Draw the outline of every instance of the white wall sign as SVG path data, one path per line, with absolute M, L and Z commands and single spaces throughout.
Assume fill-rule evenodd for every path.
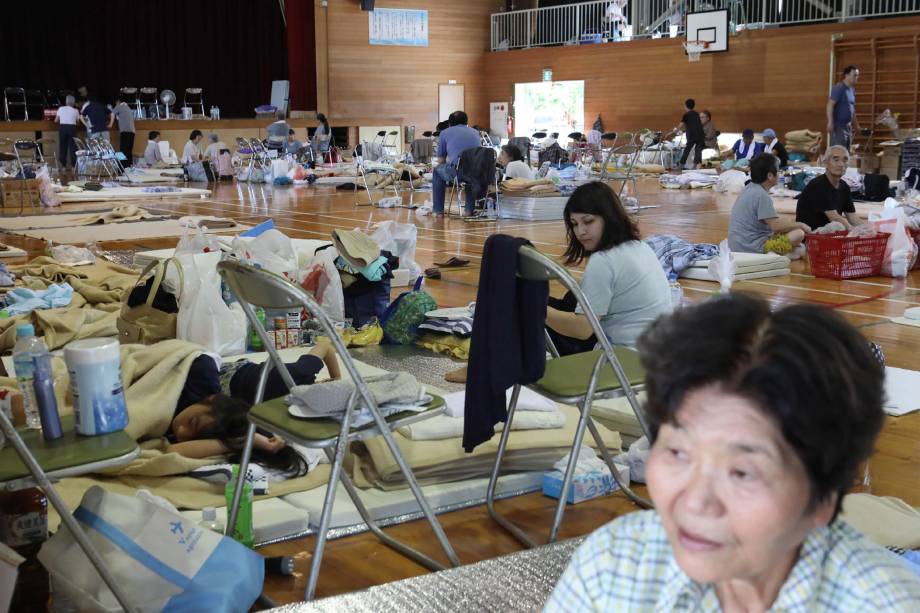
M 368 13 L 369 25 L 369 44 L 374 45 L 411 46 L 428 47 L 428 10 L 388 9 L 378 8 Z

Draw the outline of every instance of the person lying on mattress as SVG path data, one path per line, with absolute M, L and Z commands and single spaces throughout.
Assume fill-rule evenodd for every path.
M 766 300 L 735 293 L 680 310 L 652 325 L 637 342 L 646 374 L 646 407 L 652 445 L 646 465 L 647 488 L 656 510 L 629 513 L 598 529 L 578 547 L 543 611 L 878 611 L 915 612 L 920 599 L 920 580 L 908 565 L 839 518 L 843 496 L 853 485 L 884 423 L 885 371 L 857 330 L 832 309 L 804 304 L 785 306 L 772 312 Z
M 238 457 L 242 450 L 248 425 L 246 416 L 254 401 L 261 365 L 244 360 L 219 365 L 213 354 L 202 354 L 193 361 L 180 396 L 167 438 L 170 442 L 166 452 L 174 452 L 189 458 L 204 458 L 227 454 Z M 311 385 L 325 365 L 331 379 L 339 379 L 341 375 L 334 348 L 327 340 L 320 338 L 309 354 L 301 356 L 296 362 L 285 364 L 296 385 Z M 306 465 L 299 455 L 279 438 L 256 432 L 253 449 L 253 461 L 262 465 L 302 475 L 306 472 Z M 288 390 L 277 371 L 273 369 L 269 374 L 264 393 L 264 401 L 287 395 Z
M 567 265 L 576 264 L 588 257 L 581 287 L 612 345 L 633 347 L 638 337 L 650 323 L 671 310 L 670 291 L 668 281 L 652 249 L 641 240 L 636 223 L 630 218 L 617 195 L 605 182 L 591 182 L 580 186 L 572 193 L 563 211 L 568 244 L 565 254 Z M 576 305 L 570 293 L 562 300 L 551 298 L 547 314 L 547 327 L 560 356 L 592 350 L 596 342 L 587 319 Z

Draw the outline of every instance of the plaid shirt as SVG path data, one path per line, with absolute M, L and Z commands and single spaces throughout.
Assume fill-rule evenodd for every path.
M 655 510 L 628 514 L 598 529 L 576 551 L 569 565 L 546 604 L 544 611 L 688 611 L 713 612 L 721 610 L 713 585 L 697 583 L 686 576 L 676 563 L 664 529 Z M 920 579 L 894 554 L 874 544 L 843 521 L 838 520 L 828 527 L 813 530 L 804 541 L 799 557 L 770 611 L 797 612 L 914 612 L 920 610 Z

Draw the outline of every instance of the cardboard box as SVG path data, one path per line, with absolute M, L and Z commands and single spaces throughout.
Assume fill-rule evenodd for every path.
M 4 178 L 0 180 L 0 204 L 3 208 L 41 206 L 38 181 L 35 179 L 24 179 Z
M 276 349 L 284 349 L 288 347 L 288 339 L 287 332 L 289 332 L 285 329 L 283 330 L 278 330 L 274 331 L 275 340 L 274 347 Z
M 287 337 L 287 347 L 297 347 L 301 345 L 301 331 L 298 327 L 297 329 L 286 329 Z
M 575 474 L 565 500 L 570 504 L 574 504 L 611 493 L 620 488 L 606 467 L 602 471 L 597 470 L 586 473 Z M 543 494 L 558 499 L 561 492 L 564 475 L 561 471 L 554 470 L 544 473 L 543 482 Z M 629 483 L 629 466 L 614 463 L 623 482 Z

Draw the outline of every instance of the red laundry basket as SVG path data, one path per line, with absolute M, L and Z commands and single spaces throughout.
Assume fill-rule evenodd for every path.
M 910 233 L 918 247 L 920 250 L 920 229 L 911 229 Z M 920 256 L 919 254 L 911 270 L 920 269 Z
M 872 237 L 848 237 L 845 231 L 827 234 L 809 234 L 806 243 L 811 272 L 815 277 L 838 279 L 848 279 L 879 275 L 890 233 L 880 233 Z

